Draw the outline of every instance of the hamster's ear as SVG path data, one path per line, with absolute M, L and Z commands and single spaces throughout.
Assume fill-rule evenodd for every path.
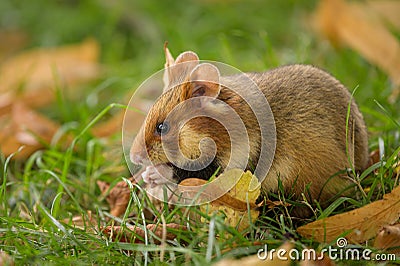
M 163 91 L 166 91 L 170 83 L 171 78 L 170 77 L 171 74 L 169 68 L 175 64 L 175 61 L 172 55 L 167 47 L 168 43 L 169 42 L 165 42 L 164 46 L 164 50 L 165 56 L 166 61 L 164 65 L 164 71 L 163 80 L 164 86 Z
M 188 98 L 194 97 L 205 96 L 212 97 L 216 98 L 219 95 L 220 89 L 219 81 L 220 77 L 220 73 L 218 69 L 214 65 L 207 63 L 202 63 L 195 67 L 192 71 L 190 75 L 190 88 Z
M 182 52 L 174 61 L 172 56 L 167 48 L 165 48 L 166 58 L 166 69 L 164 73 L 164 79 L 163 77 L 164 85 L 164 92 L 173 87 L 180 84 L 187 79 L 189 73 L 198 65 L 199 61 L 197 54 L 191 51 Z
M 196 53 L 195 53 L 191 51 L 187 51 L 182 53 L 176 58 L 175 63 L 176 64 L 182 63 L 190 61 L 199 61 L 199 58 Z
M 168 43 L 169 42 L 165 42 L 164 46 L 164 50 L 165 56 L 166 61 L 164 66 L 166 67 L 164 68 L 167 68 L 175 64 L 175 60 L 167 47 Z

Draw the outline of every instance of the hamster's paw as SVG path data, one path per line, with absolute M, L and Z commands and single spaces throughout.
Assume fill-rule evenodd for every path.
M 157 164 L 159 165 L 155 165 L 147 166 L 145 170 L 141 175 L 143 179 L 144 182 L 148 184 L 152 187 L 160 185 L 169 183 L 172 179 L 173 176 L 173 172 L 171 168 L 165 164 Z

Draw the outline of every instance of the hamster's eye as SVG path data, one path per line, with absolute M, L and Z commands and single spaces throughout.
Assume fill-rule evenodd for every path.
M 168 123 L 168 122 L 163 121 L 165 122 L 158 123 L 156 126 L 156 131 L 158 135 L 165 134 L 169 133 L 170 127 Z

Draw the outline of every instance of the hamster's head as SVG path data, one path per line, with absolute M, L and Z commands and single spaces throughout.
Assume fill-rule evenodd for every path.
M 185 52 L 175 60 L 171 59 L 168 66 L 168 55 L 164 79 L 165 86 L 163 94 L 159 97 L 150 110 L 144 122 L 131 147 L 130 152 L 131 161 L 135 164 L 161 169 L 167 168 L 172 171 L 165 171 L 164 178 L 175 183 L 189 177 L 193 177 L 209 179 L 222 163 L 217 159 L 223 150 L 229 150 L 230 143 L 224 140 L 229 138 L 226 131 L 219 121 L 212 118 L 213 114 L 221 112 L 220 104 L 217 98 L 220 92 L 221 87 L 219 83 L 220 74 L 216 67 L 208 63 L 200 63 L 196 54 L 192 52 Z

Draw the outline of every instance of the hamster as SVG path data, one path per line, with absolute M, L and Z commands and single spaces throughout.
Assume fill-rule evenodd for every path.
M 179 110 L 180 103 L 193 99 L 193 108 L 208 108 L 216 112 L 220 111 L 221 101 L 234 110 L 246 128 L 248 136 L 249 157 L 246 168 L 252 170 L 252 165 L 258 162 L 262 141 L 260 134 L 260 127 L 254 113 L 246 102 L 236 93 L 218 82 L 251 91 L 249 79 L 257 85 L 267 100 L 273 115 L 276 133 L 275 153 L 269 171 L 261 178 L 263 192 L 278 191 L 279 178 L 286 192 L 291 193 L 298 199 L 303 199 L 303 193 L 309 201 L 327 202 L 350 184 L 346 170 L 353 166 L 356 171 L 363 171 L 368 163 L 368 136 L 363 117 L 347 88 L 325 71 L 309 65 L 289 65 L 280 67 L 261 73 L 247 73 L 230 76 L 219 76 L 218 69 L 210 64 L 200 63 L 196 53 L 189 51 L 181 53 L 175 61 L 166 47 L 165 49 L 167 61 L 164 77 L 165 87 L 163 93 L 151 108 L 142 127 L 134 140 L 130 150 L 130 156 L 132 163 L 146 166 L 142 176 L 144 182 L 155 189 L 168 182 L 178 183 L 189 177 L 208 179 L 219 169 L 224 170 L 229 162 L 232 143 L 229 134 L 221 123 L 208 117 L 200 116 L 187 121 L 183 125 L 178 114 L 173 122 L 165 122 L 166 117 L 174 110 Z M 183 168 L 175 151 L 170 151 L 161 142 L 163 136 L 176 138 L 181 152 L 184 157 L 194 160 L 204 157 L 195 170 Z M 206 103 L 194 100 L 199 97 L 209 97 L 216 101 L 211 100 Z M 214 141 L 204 145 L 202 141 L 210 137 Z M 234 120 L 227 117 L 225 122 L 234 124 Z M 181 115 L 187 114 L 190 110 L 181 110 Z M 347 122 L 348 105 L 350 110 Z M 348 130 L 346 139 L 346 125 Z

